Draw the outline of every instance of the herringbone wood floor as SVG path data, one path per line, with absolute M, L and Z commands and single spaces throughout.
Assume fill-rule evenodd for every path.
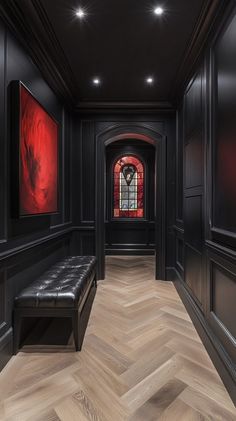
M 221 420 L 236 420 L 236 411 L 194 328 L 172 284 L 164 282 L 156 282 L 153 278 L 153 257 L 107 257 L 107 276 L 105 281 L 100 282 L 82 352 L 74 353 L 72 341 L 66 349 L 56 347 L 52 349 L 25 347 L 23 351 L 13 358 L 0 375 L 0 387 L 1 393 L 0 420 L 60 421 L 117 421 L 124 420 L 137 421 L 166 420 L 170 421 Z

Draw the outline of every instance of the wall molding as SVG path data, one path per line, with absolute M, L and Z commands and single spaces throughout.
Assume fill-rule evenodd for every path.
M 173 225 L 173 230 L 177 232 L 183 236 L 184 234 L 184 228 L 180 227 L 176 225 Z
M 175 268 L 171 268 L 171 273 L 173 277 L 174 285 L 182 301 L 185 306 L 190 317 L 210 357 L 229 393 L 235 405 L 236 403 L 236 368 L 233 362 L 210 327 L 206 320 L 204 315 L 191 296 L 185 287 L 180 275 Z
M 74 231 L 95 231 L 95 225 L 93 226 L 83 225 L 85 226 L 73 226 L 72 229 Z
M 31 241 L 28 242 L 16 247 L 5 250 L 6 251 L 0 253 L 0 262 L 2 262 L 32 249 L 40 246 L 46 243 L 66 236 L 71 234 L 74 230 L 73 226 L 68 228 L 57 232 L 52 234 L 47 235 L 38 239 Z
M 137 256 L 142 255 L 140 256 L 147 255 L 155 255 L 155 249 L 153 248 L 147 249 L 129 248 L 125 249 L 117 248 L 112 248 L 108 249 L 105 249 L 105 255 L 109 255 L 130 256 Z
M 80 101 L 76 107 L 76 111 L 80 113 L 85 113 L 90 112 L 95 113 L 118 113 L 122 112 L 129 113 L 136 112 L 134 113 L 148 114 L 157 112 L 160 113 L 172 113 L 170 112 L 176 113 L 172 103 L 167 101 L 158 102 L 143 102 L 113 101 L 115 102 L 109 101 L 105 102 L 103 101 L 99 102 L 93 101 L 95 102 L 90 102 Z
M 68 236 L 69 236 L 74 233 L 72 232 L 79 231 L 95 231 L 95 226 L 71 226 L 69 227 L 61 230 L 55 233 L 50 234 L 39 238 L 16 247 L 10 248 L 0 253 L 0 262 L 2 262 L 32 249 L 40 246 L 48 242 L 52 241 Z
M 224 258 L 232 260 L 234 264 L 236 261 L 236 251 L 220 244 L 215 242 L 215 241 L 210 240 L 206 240 L 205 243 L 206 247 L 211 250 L 215 252 Z

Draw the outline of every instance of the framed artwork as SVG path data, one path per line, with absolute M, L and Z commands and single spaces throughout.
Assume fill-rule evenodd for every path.
M 14 81 L 12 84 L 12 110 L 13 114 L 12 129 L 13 175 L 12 179 L 13 207 L 14 216 L 23 217 L 58 213 L 58 155 L 59 151 L 58 132 L 58 124 L 55 120 L 45 109 L 25 86 L 21 81 Z

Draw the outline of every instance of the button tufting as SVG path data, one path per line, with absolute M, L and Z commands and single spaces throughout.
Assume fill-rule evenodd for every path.
M 19 294 L 15 299 L 15 303 L 16 307 L 73 307 L 78 306 L 83 297 L 87 286 L 90 281 L 95 275 L 96 258 L 92 256 L 69 256 L 53 266 Z

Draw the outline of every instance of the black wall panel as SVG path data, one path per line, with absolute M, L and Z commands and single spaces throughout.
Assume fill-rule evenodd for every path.
M 5 91 L 4 87 L 5 71 L 5 30 L 4 26 L 0 23 L 0 87 L 1 91 L 0 100 L 0 124 L 1 128 L 0 133 L 0 156 L 5 158 L 6 154 L 5 129 L 6 125 L 5 124 L 6 119 L 4 109 L 5 111 Z M 7 212 L 6 205 L 6 201 L 5 197 L 6 193 L 5 189 L 7 165 L 6 160 L 2 160 L 0 167 L 0 242 L 5 240 L 6 232 L 6 216 L 7 218 L 6 210 Z
M 178 186 L 182 177 L 181 156 L 182 140 L 181 135 L 183 126 L 184 161 L 183 159 L 184 189 L 182 197 L 177 197 L 177 204 L 184 200 L 183 227 L 179 218 L 181 211 L 177 211 L 175 224 L 176 248 L 176 285 L 193 318 L 197 323 L 200 335 L 204 340 L 227 388 L 236 403 L 236 372 L 235 368 L 236 356 L 235 300 L 236 292 L 236 241 L 235 236 L 236 222 L 236 67 L 235 45 L 236 33 L 236 15 L 235 2 L 230 1 L 225 16 L 221 16 L 220 26 L 215 27 L 201 61 L 198 62 L 195 75 L 186 88 L 179 106 L 177 133 L 177 178 Z M 180 244 L 183 240 L 183 254 Z M 183 255 L 183 266 L 180 264 Z M 177 192 L 181 195 L 181 187 Z
M 76 255 L 94 255 L 96 254 L 95 247 L 95 236 L 94 227 L 89 227 L 79 226 L 81 227 L 76 227 L 76 228 L 73 232 L 71 243 L 71 249 L 73 250 L 73 254 Z
M 198 132 L 200 127 L 202 126 L 203 119 L 202 110 L 202 75 L 201 71 L 194 76 L 185 94 L 185 117 L 184 121 L 185 133 L 185 140 L 191 138 L 192 134 Z
M 184 117 L 183 102 L 178 109 L 176 116 L 176 220 L 178 225 L 183 226 L 183 147 L 184 137 L 183 139 L 184 131 L 183 133 L 184 127 Z
M 203 148 L 204 144 L 203 133 L 203 83 L 202 85 L 204 68 L 202 66 L 190 83 L 186 91 L 184 98 L 184 136 L 184 215 L 185 251 L 184 255 L 185 263 L 185 271 L 184 278 L 194 299 L 196 299 L 201 308 L 203 304 L 202 299 L 202 285 L 203 281 L 202 276 L 203 270 L 202 266 L 203 228 L 203 168 L 204 164 L 203 155 Z
M 236 97 L 235 93 L 236 87 L 236 81 L 235 77 L 236 73 L 235 40 L 236 38 L 236 17 L 234 16 L 229 22 L 222 33 L 217 40 L 213 50 L 214 66 L 213 72 L 215 93 L 214 98 L 214 155 L 213 170 L 215 174 L 214 204 L 213 211 L 213 226 L 236 233 L 236 220 L 235 216 L 236 212 L 236 163 L 236 121 L 235 117 L 236 113 Z
M 176 237 L 176 262 L 177 266 L 181 273 L 182 271 L 183 273 L 184 263 L 184 241 L 180 238 Z
M 202 231 L 202 195 L 196 196 L 187 196 L 185 199 L 185 242 L 193 247 L 201 253 L 203 240 Z
M 79 254 L 86 255 L 95 255 L 95 242 L 94 233 L 88 232 L 90 233 L 83 233 L 81 237 L 81 253 Z
M 235 298 L 236 294 L 236 283 L 235 274 L 228 271 L 216 264 L 212 265 L 212 301 L 211 310 L 214 314 L 225 327 L 234 338 L 236 338 L 236 322 L 235 324 L 236 316 Z M 227 306 L 224 304 L 227 303 Z
M 197 300 L 199 306 L 201 307 L 202 303 L 202 255 L 198 251 L 187 244 L 185 244 L 185 281 L 190 289 L 190 291 L 193 296 L 195 300 Z
M 208 264 L 209 278 L 210 276 L 208 288 L 209 298 L 207 313 L 207 318 L 212 329 L 219 339 L 224 348 L 226 356 L 227 353 L 234 366 L 236 359 L 235 340 L 236 336 L 235 319 L 236 314 L 235 305 L 236 281 L 236 265 L 228 262 L 228 261 L 214 253 L 210 252 L 208 256 L 209 257 Z
M 6 321 L 6 286 L 5 277 L 5 273 L 6 272 L 2 271 L 0 273 L 0 333 L 1 331 L 5 325 Z
M 202 174 L 203 176 L 203 169 L 202 165 L 203 165 L 202 137 L 202 133 L 197 131 L 189 138 L 185 146 L 185 187 L 188 188 L 196 187 L 202 185 L 203 181 Z
M 0 369 L 10 357 L 12 352 L 12 313 L 14 297 L 17 292 L 32 281 L 53 262 L 70 252 L 71 194 L 71 148 L 73 125 L 71 113 L 65 109 L 53 92 L 49 87 L 32 61 L 5 26 L 0 22 L 0 124 L 1 128 L 0 133 Z M 32 92 L 49 113 L 53 115 L 59 124 L 60 171 L 59 184 L 60 208 L 58 214 L 53 216 L 43 216 L 20 219 L 13 218 L 11 212 L 11 204 L 12 198 L 10 190 L 12 161 L 10 148 L 11 138 L 12 112 L 10 98 L 10 85 L 12 80 L 21 80 Z
M 63 150 L 64 158 L 64 178 L 63 176 L 64 184 L 64 194 L 63 207 L 64 217 L 63 219 L 65 223 L 70 223 L 72 220 L 72 189 L 71 185 L 72 181 L 72 147 L 73 125 L 73 121 L 71 117 L 70 113 L 65 111 L 65 117 L 63 126 L 64 128 L 64 133 L 63 142 L 64 146 Z
M 95 178 L 94 174 L 95 164 L 95 150 L 94 121 L 90 120 L 91 121 L 81 121 L 81 136 L 80 140 L 81 144 L 81 158 L 82 156 L 81 165 L 81 190 L 82 194 L 81 199 L 81 221 L 85 223 L 87 222 L 94 223 L 95 217 Z

